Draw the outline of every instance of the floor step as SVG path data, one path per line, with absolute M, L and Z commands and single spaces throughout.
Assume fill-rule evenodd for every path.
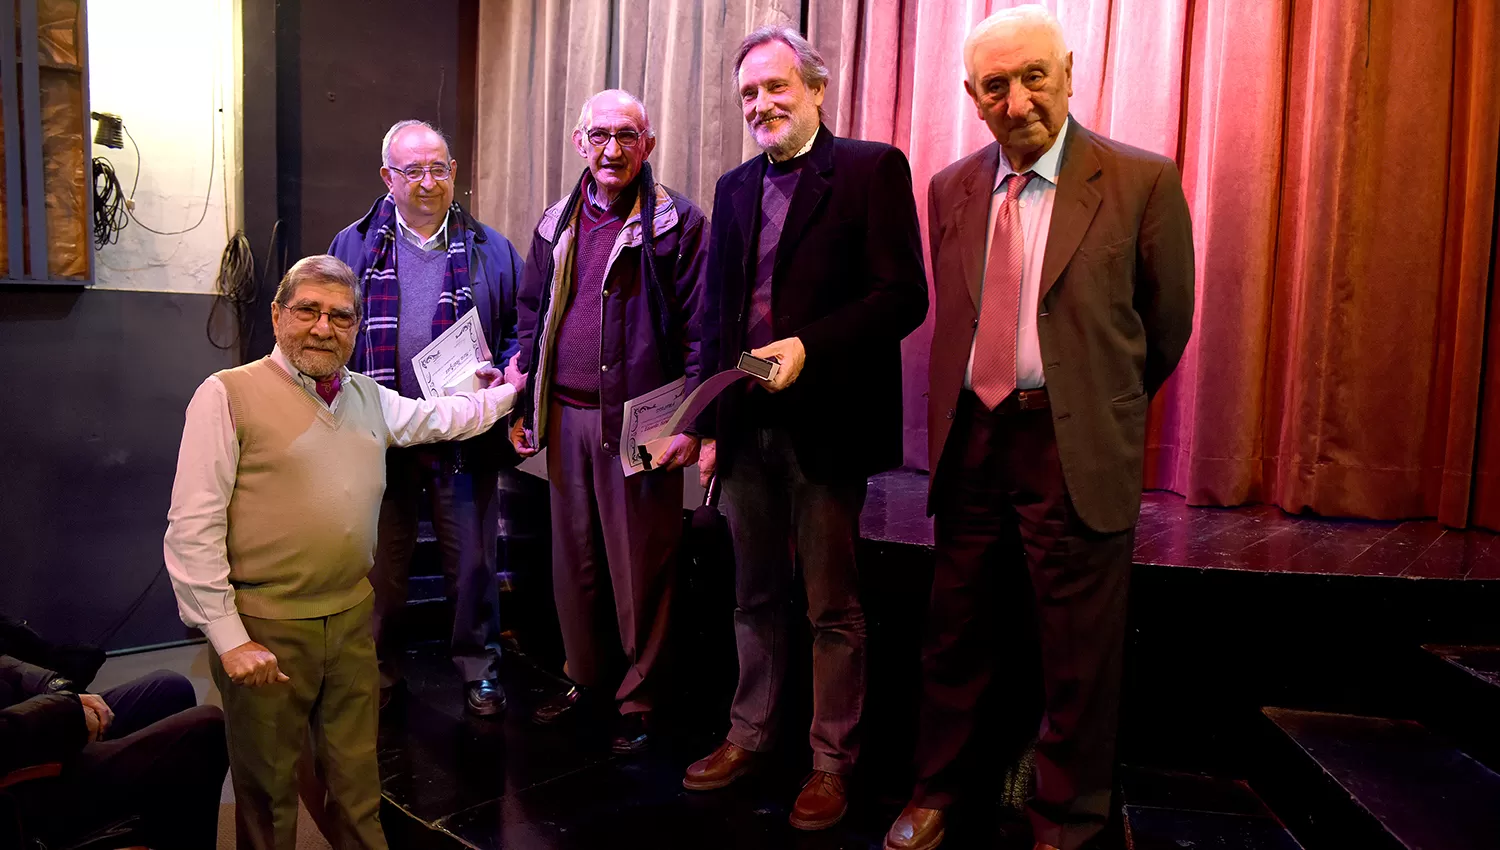
M 1500 770 L 1500 646 L 1424 645 L 1423 649 L 1433 661 L 1427 670 L 1427 692 L 1420 718 L 1431 728 L 1460 743 L 1464 750 L 1492 769 Z
M 1500 647 L 1448 645 L 1423 645 L 1425 650 L 1473 679 L 1478 683 L 1493 689 L 1496 695 L 1500 695 Z
M 1270 708 L 1262 712 L 1321 773 L 1325 783 L 1337 787 L 1338 798 L 1352 805 L 1362 816 L 1354 819 L 1373 827 L 1369 837 L 1345 835 L 1336 846 L 1361 847 L 1389 846 L 1411 850 L 1493 850 L 1500 847 L 1500 776 L 1414 721 Z
M 1123 813 L 1127 850 L 1181 850 L 1186 847 L 1219 850 L 1301 850 L 1301 846 L 1275 815 L 1245 782 L 1190 774 L 1166 772 L 1126 767 L 1122 769 Z

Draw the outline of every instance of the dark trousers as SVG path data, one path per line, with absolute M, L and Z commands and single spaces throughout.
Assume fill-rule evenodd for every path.
M 997 657 L 996 634 L 1015 615 L 1035 622 L 1035 640 L 1011 645 L 1038 648 L 1044 705 L 1037 742 L 1035 795 L 1030 806 L 1036 840 L 1067 850 L 1077 847 L 1102 829 L 1109 812 L 1133 531 L 1100 535 L 1083 524 L 1075 513 L 1063 479 L 1050 410 L 994 414 L 965 392 L 938 471 L 936 501 L 936 563 L 923 656 L 923 693 L 916 761 L 918 781 L 914 802 L 927 808 L 946 808 L 977 765 L 966 750 L 981 721 L 981 701 L 993 684 L 995 700 L 1028 700 L 1034 681 L 996 679 L 997 662 L 1006 662 L 1007 669 L 1028 669 Z M 1031 608 L 1017 612 L 1012 594 L 1029 585 Z
M 116 716 L 104 739 L 87 745 L 65 765 L 56 780 L 42 780 L 17 792 L 28 804 L 27 825 L 51 844 L 68 843 L 131 816 L 140 820 L 132 841 L 163 850 L 198 850 L 215 847 L 221 791 L 228 765 L 223 714 L 216 706 L 197 706 L 193 687 L 183 676 L 165 671 L 160 671 L 99 694 Z
M 554 592 L 570 677 L 582 686 L 603 686 L 605 648 L 600 630 L 602 606 L 611 601 L 627 668 L 614 693 L 621 714 L 652 711 L 659 692 L 660 667 L 667 639 L 674 569 L 683 525 L 683 470 L 644 471 L 626 478 L 618 456 L 604 450 L 600 411 L 552 403 L 548 425 L 547 458 L 552 521 Z M 602 596 L 607 581 L 613 600 Z
M 498 471 L 451 472 L 443 464 L 444 450 L 434 447 L 391 448 L 387 454 L 386 486 L 380 510 L 377 545 L 370 579 L 375 591 L 374 631 L 382 688 L 401 680 L 400 661 L 407 646 L 406 620 L 410 567 L 417 541 L 418 509 L 424 488 L 430 493 L 433 524 L 439 545 L 448 598 L 455 609 L 449 651 L 463 682 L 498 677 L 499 640 L 498 585 L 496 574 L 496 545 L 499 501 L 497 494 Z
M 773 744 L 787 664 L 793 584 L 800 564 L 812 633 L 813 713 L 810 735 L 814 769 L 845 775 L 852 771 L 859 749 L 857 733 L 865 696 L 866 630 L 855 560 L 855 546 L 867 485 L 866 479 L 831 484 L 812 482 L 803 474 L 787 432 L 766 427 L 733 439 L 732 460 L 723 479 L 723 505 L 736 552 L 736 607 L 734 618 L 740 672 L 731 712 L 730 743 L 752 751 L 765 751 Z

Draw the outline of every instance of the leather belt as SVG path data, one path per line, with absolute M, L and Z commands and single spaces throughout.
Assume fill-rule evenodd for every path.
M 996 414 L 1004 414 L 1027 411 L 1041 410 L 1050 408 L 1050 403 L 1046 387 L 1033 389 L 1017 390 L 1007 396 L 992 412 Z

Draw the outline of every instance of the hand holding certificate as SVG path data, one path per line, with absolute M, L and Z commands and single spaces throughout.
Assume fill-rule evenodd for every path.
M 484 336 L 483 328 L 476 309 L 471 309 L 415 356 L 412 362 L 423 396 L 429 399 L 461 392 L 477 392 L 488 383 L 475 373 L 482 367 L 490 365 L 491 353 Z
M 627 476 L 656 467 L 675 436 L 679 434 L 705 411 L 712 400 L 735 383 L 750 378 L 775 380 L 779 369 L 778 363 L 742 354 L 737 367 L 716 374 L 705 380 L 690 394 L 685 394 L 685 378 L 680 378 L 656 390 L 627 401 L 624 407 L 620 452 L 621 465 Z

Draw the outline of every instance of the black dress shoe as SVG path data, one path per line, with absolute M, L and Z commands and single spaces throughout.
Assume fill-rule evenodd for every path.
M 480 716 L 490 716 L 500 714 L 505 711 L 507 703 L 505 693 L 497 680 L 485 679 L 467 683 L 466 689 L 466 707 L 469 713 Z
M 588 692 L 583 688 L 573 684 L 565 692 L 542 702 L 534 709 L 532 720 L 539 725 L 550 725 L 565 719 L 581 715 L 589 699 Z
M 648 715 L 644 711 L 622 715 L 617 722 L 616 732 L 611 745 L 612 751 L 618 754 L 630 754 L 644 749 L 648 742 Z

